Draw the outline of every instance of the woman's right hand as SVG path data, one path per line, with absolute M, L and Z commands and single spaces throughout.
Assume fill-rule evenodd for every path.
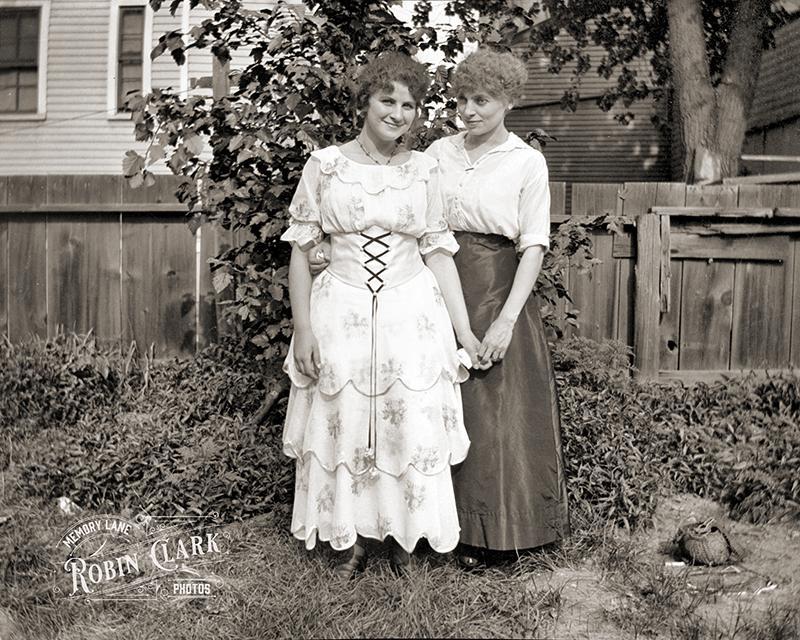
M 316 276 L 328 267 L 330 263 L 331 246 L 330 241 L 326 239 L 311 248 L 308 252 L 308 257 L 309 269 L 312 276 Z
M 469 356 L 472 364 L 472 369 L 487 369 L 491 367 L 493 363 L 481 363 L 478 357 L 478 352 L 481 346 L 481 342 L 474 334 L 471 330 L 462 335 L 459 336 L 459 341 Z
M 321 364 L 319 346 L 316 338 L 310 329 L 296 329 L 294 333 L 294 361 L 296 366 L 300 373 L 314 379 L 318 378 Z

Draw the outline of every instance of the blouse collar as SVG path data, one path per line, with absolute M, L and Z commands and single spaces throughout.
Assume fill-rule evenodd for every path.
M 510 131 L 507 139 L 502 143 L 484 153 L 482 157 L 489 154 L 509 151 L 521 148 L 523 149 L 528 147 L 525 142 L 514 133 Z M 465 138 L 467 133 L 465 130 L 451 137 L 449 139 L 453 145 L 462 150 L 464 149 Z

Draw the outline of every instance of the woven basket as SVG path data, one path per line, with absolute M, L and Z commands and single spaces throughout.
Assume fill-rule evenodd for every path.
M 674 539 L 680 554 L 694 564 L 717 565 L 728 564 L 741 556 L 731 543 L 729 537 L 717 524 L 712 518 L 702 522 L 690 522 L 680 527 Z

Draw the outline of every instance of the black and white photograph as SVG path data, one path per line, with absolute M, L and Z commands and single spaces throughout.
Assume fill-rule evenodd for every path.
M 800 0 L 0 0 L 0 640 L 234 640 L 344 638 L 526 638 L 551 640 L 800 640 Z

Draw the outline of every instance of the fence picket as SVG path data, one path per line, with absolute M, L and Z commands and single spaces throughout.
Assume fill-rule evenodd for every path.
M 0 338 L 8 333 L 8 314 L 9 292 L 9 267 L 8 244 L 8 221 L 4 217 L 0 217 Z M 5 205 L 7 201 L 7 178 L 0 176 L 0 205 Z
M 625 235 L 594 234 L 595 255 L 603 261 L 588 278 L 569 269 L 567 285 L 581 311 L 579 329 L 566 331 L 598 339 L 615 338 L 634 345 L 637 365 L 647 376 L 714 375 L 714 371 L 756 367 L 773 369 L 800 365 L 800 236 L 796 226 L 774 218 L 745 216 L 742 209 L 771 211 L 772 207 L 800 210 L 800 186 L 691 187 L 678 183 L 573 184 L 571 199 L 575 216 L 614 211 L 638 223 L 627 227 Z M 153 187 L 132 190 L 116 176 L 24 176 L 0 178 L 0 331 L 17 342 L 31 335 L 50 336 L 60 327 L 81 332 L 92 330 L 104 341 L 136 340 L 142 353 L 153 343 L 156 356 L 188 356 L 230 330 L 222 323 L 220 303 L 229 294 L 215 295 L 207 259 L 249 237 L 244 230 L 233 233 L 205 224 L 198 244 L 175 207 L 174 192 L 182 178 L 160 179 Z M 707 223 L 702 216 L 671 216 L 670 282 L 665 277 L 659 214 L 647 212 L 654 207 L 685 206 L 726 207 L 740 217 Z M 565 219 L 566 184 L 551 183 L 553 224 Z M 657 303 L 668 285 L 672 307 L 665 313 Z
M 97 338 L 107 344 L 119 342 L 121 329 L 120 270 L 120 214 L 70 213 L 47 213 L 48 293 L 48 334 L 53 335 L 57 328 L 82 333 L 92 330 Z M 121 178 L 117 176 L 96 176 L 71 175 L 48 177 L 47 198 L 49 204 L 90 203 L 116 203 L 120 202 Z
M 764 243 L 769 249 L 773 258 L 781 263 L 766 263 L 736 262 L 735 269 L 734 308 L 731 367 L 753 366 L 770 368 L 791 366 L 792 358 L 792 324 L 793 292 L 797 268 L 795 257 L 796 236 L 793 241 L 787 236 L 764 237 Z M 739 206 L 800 207 L 800 189 L 786 186 L 770 185 L 740 185 L 739 190 Z
M 613 235 L 602 232 L 592 234 L 594 256 L 602 262 L 595 266 L 589 274 L 580 274 L 574 266 L 571 270 L 570 277 L 571 295 L 575 305 L 580 311 L 578 318 L 579 328 L 571 333 L 597 340 L 616 337 L 616 319 L 619 310 L 613 304 L 619 304 L 621 297 L 618 292 L 618 279 L 613 256 Z M 577 217 L 599 215 L 603 213 L 617 213 L 620 184 L 577 183 L 573 185 L 572 196 L 572 216 Z
M 32 335 L 47 337 L 46 254 L 46 221 L 43 216 L 35 214 L 14 214 L 8 216 L 8 242 L 9 278 L 8 333 L 11 340 L 20 341 Z M 7 180 L 7 204 L 28 203 L 40 204 L 46 202 L 46 176 L 10 176 Z

